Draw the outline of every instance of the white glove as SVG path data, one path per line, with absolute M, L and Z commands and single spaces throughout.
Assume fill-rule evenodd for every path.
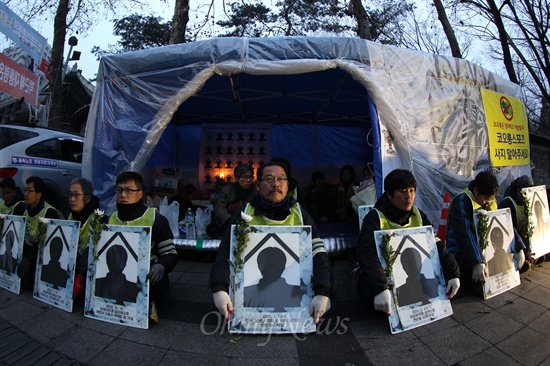
M 381 311 L 385 312 L 388 316 L 391 315 L 391 308 L 390 304 L 391 300 L 391 295 L 390 291 L 387 289 L 375 296 L 374 301 L 374 306 L 375 310 Z
M 522 249 L 519 252 L 514 254 L 514 262 L 516 266 L 516 271 L 519 271 L 522 267 L 525 261 L 525 255 Z
M 460 288 L 460 282 L 459 278 L 453 278 L 448 281 L 446 291 L 446 296 L 447 294 L 449 300 L 453 298 L 456 294 L 457 293 L 459 288 Z
M 475 265 L 474 266 L 472 270 L 472 281 L 474 282 L 478 282 L 485 283 L 488 275 L 486 267 L 484 263 L 479 263 Z
M 314 318 L 315 324 L 319 324 L 319 320 L 324 314 L 330 310 L 331 305 L 329 297 L 321 295 L 316 295 L 312 300 L 310 306 L 310 313 Z
M 233 313 L 233 305 L 228 293 L 225 291 L 218 291 L 213 294 L 213 297 L 215 305 L 219 311 L 225 319 L 230 320 L 230 314 Z

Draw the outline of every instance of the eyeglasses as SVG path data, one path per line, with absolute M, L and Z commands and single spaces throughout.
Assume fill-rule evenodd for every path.
M 289 180 L 285 177 L 279 177 L 267 176 L 259 180 L 265 182 L 268 184 L 272 184 L 276 181 L 277 183 L 282 184 Z
M 84 196 L 87 194 L 81 193 L 77 193 L 69 192 L 68 195 L 69 198 L 78 198 L 80 196 Z
M 34 189 L 24 188 L 25 189 L 22 191 L 27 192 L 32 193 L 37 191 Z
M 125 188 L 117 187 L 115 190 L 117 194 L 122 194 L 123 191 L 126 195 L 129 195 L 135 192 L 141 191 L 141 189 L 137 189 Z
M 253 180 L 253 176 L 249 175 L 250 176 L 242 176 L 240 177 L 241 179 L 249 181 L 249 180 Z

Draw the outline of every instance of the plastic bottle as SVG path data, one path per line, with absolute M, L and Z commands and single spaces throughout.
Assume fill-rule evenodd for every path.
M 185 222 L 186 226 L 186 234 L 187 239 L 196 239 L 195 220 L 195 216 L 191 208 L 188 208 L 188 210 L 186 214 L 186 218 Z

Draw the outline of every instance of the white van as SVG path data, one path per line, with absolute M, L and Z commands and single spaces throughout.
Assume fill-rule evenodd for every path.
M 22 190 L 25 186 L 25 180 L 31 176 L 39 176 L 45 181 L 47 189 L 44 195 L 45 200 L 59 209 L 65 214 L 68 210 L 68 193 L 71 180 L 81 176 L 82 168 L 82 154 L 84 138 L 78 134 L 46 128 L 15 125 L 0 125 L 0 179 L 11 177 Z

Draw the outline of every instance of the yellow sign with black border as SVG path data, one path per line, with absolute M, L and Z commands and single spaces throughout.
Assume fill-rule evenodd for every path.
M 528 126 L 525 109 L 522 101 L 516 98 L 499 93 L 484 89 L 480 89 L 485 112 L 488 136 L 490 161 L 492 166 L 509 166 L 529 164 L 530 160 L 530 152 Z

